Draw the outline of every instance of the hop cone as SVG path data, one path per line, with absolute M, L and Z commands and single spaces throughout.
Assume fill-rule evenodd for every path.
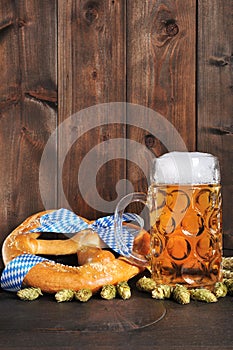
M 171 286 L 163 284 L 156 286 L 154 290 L 152 292 L 152 298 L 159 299 L 168 299 L 172 296 L 171 295 L 173 288 Z
M 57 302 L 61 302 L 70 301 L 73 299 L 74 295 L 74 291 L 68 289 L 64 289 L 60 291 L 55 294 L 55 298 Z
M 110 300 L 115 298 L 116 296 L 116 287 L 113 285 L 104 285 L 101 290 L 100 294 L 103 299 Z
M 33 288 L 28 288 L 22 289 L 17 292 L 17 295 L 21 300 L 30 301 L 37 299 L 40 295 L 43 295 L 40 288 L 35 288 L 31 287 Z
M 233 271 L 225 269 L 222 269 L 222 272 L 223 278 L 228 279 L 232 279 L 233 277 Z
M 116 289 L 117 287 L 117 291 L 120 297 L 124 300 L 129 299 L 131 296 L 131 291 L 130 287 L 126 281 L 125 281 L 118 283 Z
M 204 301 L 208 303 L 213 302 L 217 302 L 217 298 L 210 290 L 203 288 L 199 288 L 201 289 L 194 289 L 190 291 L 191 297 L 192 299 L 200 301 Z
M 180 304 L 186 304 L 190 303 L 190 294 L 187 288 L 181 285 L 177 284 L 174 289 L 173 292 L 173 297 L 175 301 L 176 301 Z
M 156 285 L 156 282 L 151 278 L 145 277 L 145 276 L 141 278 L 137 281 L 136 286 L 140 291 L 151 292 L 155 289 Z
M 227 287 L 224 283 L 220 282 L 217 282 L 215 285 L 214 290 L 214 294 L 215 294 L 217 298 L 224 297 L 227 295 Z
M 233 271 L 233 257 L 223 257 L 222 260 L 222 265 L 223 269 L 229 270 Z
M 224 280 L 224 283 L 227 287 L 227 293 L 232 296 L 233 294 L 233 278 L 229 279 Z
M 78 291 L 74 294 L 76 300 L 83 302 L 87 302 L 92 296 L 92 291 L 89 289 L 82 289 Z

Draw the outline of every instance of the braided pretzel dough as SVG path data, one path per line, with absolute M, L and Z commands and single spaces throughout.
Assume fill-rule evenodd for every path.
M 128 280 L 142 271 L 142 268 L 131 263 L 125 258 L 121 257 L 116 259 L 112 253 L 106 250 L 101 249 L 104 245 L 98 234 L 90 230 L 83 230 L 72 237 L 72 239 L 62 240 L 46 240 L 38 239 L 42 233 L 29 233 L 29 231 L 40 226 L 39 218 L 43 215 L 53 210 L 38 213 L 33 215 L 27 219 L 10 234 L 5 240 L 3 244 L 2 251 L 3 260 L 5 264 L 21 254 L 30 253 L 28 254 L 59 255 L 78 254 L 79 267 L 73 267 L 49 261 L 43 261 L 31 268 L 23 280 L 23 284 L 27 286 L 38 287 L 43 291 L 49 293 L 54 293 L 63 289 L 71 289 L 76 291 L 85 288 L 90 288 L 94 293 L 106 284 L 117 284 L 118 282 Z M 144 254 L 148 252 L 149 234 L 145 231 L 134 241 L 134 249 L 139 253 Z M 85 218 L 84 220 L 89 223 Z

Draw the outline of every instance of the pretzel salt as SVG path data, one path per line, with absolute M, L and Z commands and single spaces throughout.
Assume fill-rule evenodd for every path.
M 24 278 L 23 284 L 27 286 L 38 287 L 43 291 L 49 293 L 54 293 L 63 289 L 71 289 L 76 291 L 85 288 L 89 288 L 94 292 L 98 290 L 105 284 L 117 284 L 118 282 L 128 280 L 142 271 L 141 267 L 134 265 L 124 258 L 117 258 L 109 251 L 101 249 L 104 245 L 98 234 L 90 230 L 84 230 L 78 233 L 70 239 L 64 240 L 46 240 L 38 239 L 42 233 L 30 233 L 29 231 L 41 226 L 39 220 L 41 216 L 51 211 L 45 211 L 32 215 L 19 226 L 5 239 L 2 249 L 2 254 L 5 265 L 18 256 L 26 253 L 38 255 L 64 255 L 77 253 L 80 266 L 76 267 L 64 265 L 47 260 L 39 263 L 30 269 Z M 148 248 L 148 234 L 145 232 L 137 238 L 134 243 L 134 248 L 143 254 Z M 142 246 L 142 251 L 139 250 Z

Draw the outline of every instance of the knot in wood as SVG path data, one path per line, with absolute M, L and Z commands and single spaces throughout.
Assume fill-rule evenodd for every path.
M 17 22 L 18 22 L 18 27 L 20 28 L 26 25 L 26 21 L 24 19 L 20 18 L 19 18 Z
M 90 3 L 87 7 L 85 14 L 85 18 L 88 23 L 90 24 L 94 22 L 98 17 L 98 8 L 94 3 Z
M 154 147 L 156 143 L 156 139 L 153 135 L 149 134 L 145 136 L 145 144 L 148 149 L 149 147 L 149 149 Z
M 178 25 L 174 22 L 168 22 L 166 25 L 166 32 L 168 36 L 174 36 L 178 34 L 179 30 L 179 29 Z
M 94 69 L 91 75 L 93 80 L 96 80 L 97 78 L 97 71 L 95 70 Z

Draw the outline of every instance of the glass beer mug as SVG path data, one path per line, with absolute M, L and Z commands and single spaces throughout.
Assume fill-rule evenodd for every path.
M 219 164 L 217 158 L 210 154 L 197 152 L 171 152 L 153 160 L 151 175 L 151 182 L 147 195 L 143 193 L 130 193 L 120 200 L 115 211 L 115 235 L 120 249 L 125 253 L 127 249 L 122 231 L 122 216 L 125 209 L 131 202 L 142 202 L 149 208 L 150 220 L 150 251 L 147 257 L 139 255 L 134 251 L 128 251 L 128 257 L 141 266 L 150 264 L 153 279 L 159 284 L 166 284 L 170 285 L 181 284 L 189 288 L 204 287 L 210 288 L 221 279 L 222 237 L 222 217 L 220 175 Z

